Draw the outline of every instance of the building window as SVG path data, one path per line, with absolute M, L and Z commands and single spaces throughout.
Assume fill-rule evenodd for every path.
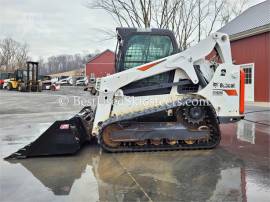
M 244 68 L 245 76 L 245 84 L 252 84 L 252 68 Z

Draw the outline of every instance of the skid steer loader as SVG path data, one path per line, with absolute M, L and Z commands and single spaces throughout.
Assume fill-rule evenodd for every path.
M 215 147 L 219 144 L 221 137 L 219 123 L 228 123 L 238 121 L 244 117 L 244 73 L 239 66 L 232 63 L 230 44 L 228 35 L 221 33 L 214 33 L 194 46 L 179 53 L 176 45 L 175 38 L 169 30 L 149 29 L 145 30 L 117 28 L 118 40 L 118 47 L 116 59 L 116 74 L 101 78 L 96 80 L 96 96 L 98 96 L 98 103 L 94 108 L 85 107 L 76 115 L 68 120 L 57 121 L 36 140 L 8 157 L 6 159 L 23 158 L 38 156 L 72 154 L 78 151 L 85 142 L 95 138 L 105 151 L 114 152 L 155 151 L 189 149 L 210 149 Z

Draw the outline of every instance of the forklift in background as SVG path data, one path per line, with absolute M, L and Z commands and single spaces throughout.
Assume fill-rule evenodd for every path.
M 9 90 L 13 90 L 14 89 L 23 92 L 41 92 L 42 90 L 42 83 L 39 79 L 39 75 L 38 62 L 35 62 L 29 61 L 28 60 L 26 69 L 19 69 L 15 70 L 14 75 L 14 77 L 9 80 L 7 85 L 7 89 Z

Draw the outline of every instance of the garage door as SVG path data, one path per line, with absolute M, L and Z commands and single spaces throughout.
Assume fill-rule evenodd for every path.
M 254 99 L 254 63 L 249 63 L 251 64 L 244 64 L 240 66 L 243 68 L 243 69 L 245 73 L 245 101 L 252 101 L 253 103 Z

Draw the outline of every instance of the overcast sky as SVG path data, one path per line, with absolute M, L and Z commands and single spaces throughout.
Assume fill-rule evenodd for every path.
M 30 47 L 30 53 L 33 59 L 37 60 L 39 56 L 43 56 L 45 58 L 52 55 L 63 54 L 69 54 L 95 52 L 97 50 L 102 51 L 108 48 L 114 50 L 115 40 L 101 40 L 105 39 L 97 29 L 114 29 L 116 25 L 111 17 L 101 10 L 91 10 L 85 6 L 85 5 L 92 0 L 0 0 L 0 39 L 7 37 L 11 37 L 16 40 L 22 42 L 27 42 Z M 254 5 L 265 0 L 249 0 L 249 6 Z

